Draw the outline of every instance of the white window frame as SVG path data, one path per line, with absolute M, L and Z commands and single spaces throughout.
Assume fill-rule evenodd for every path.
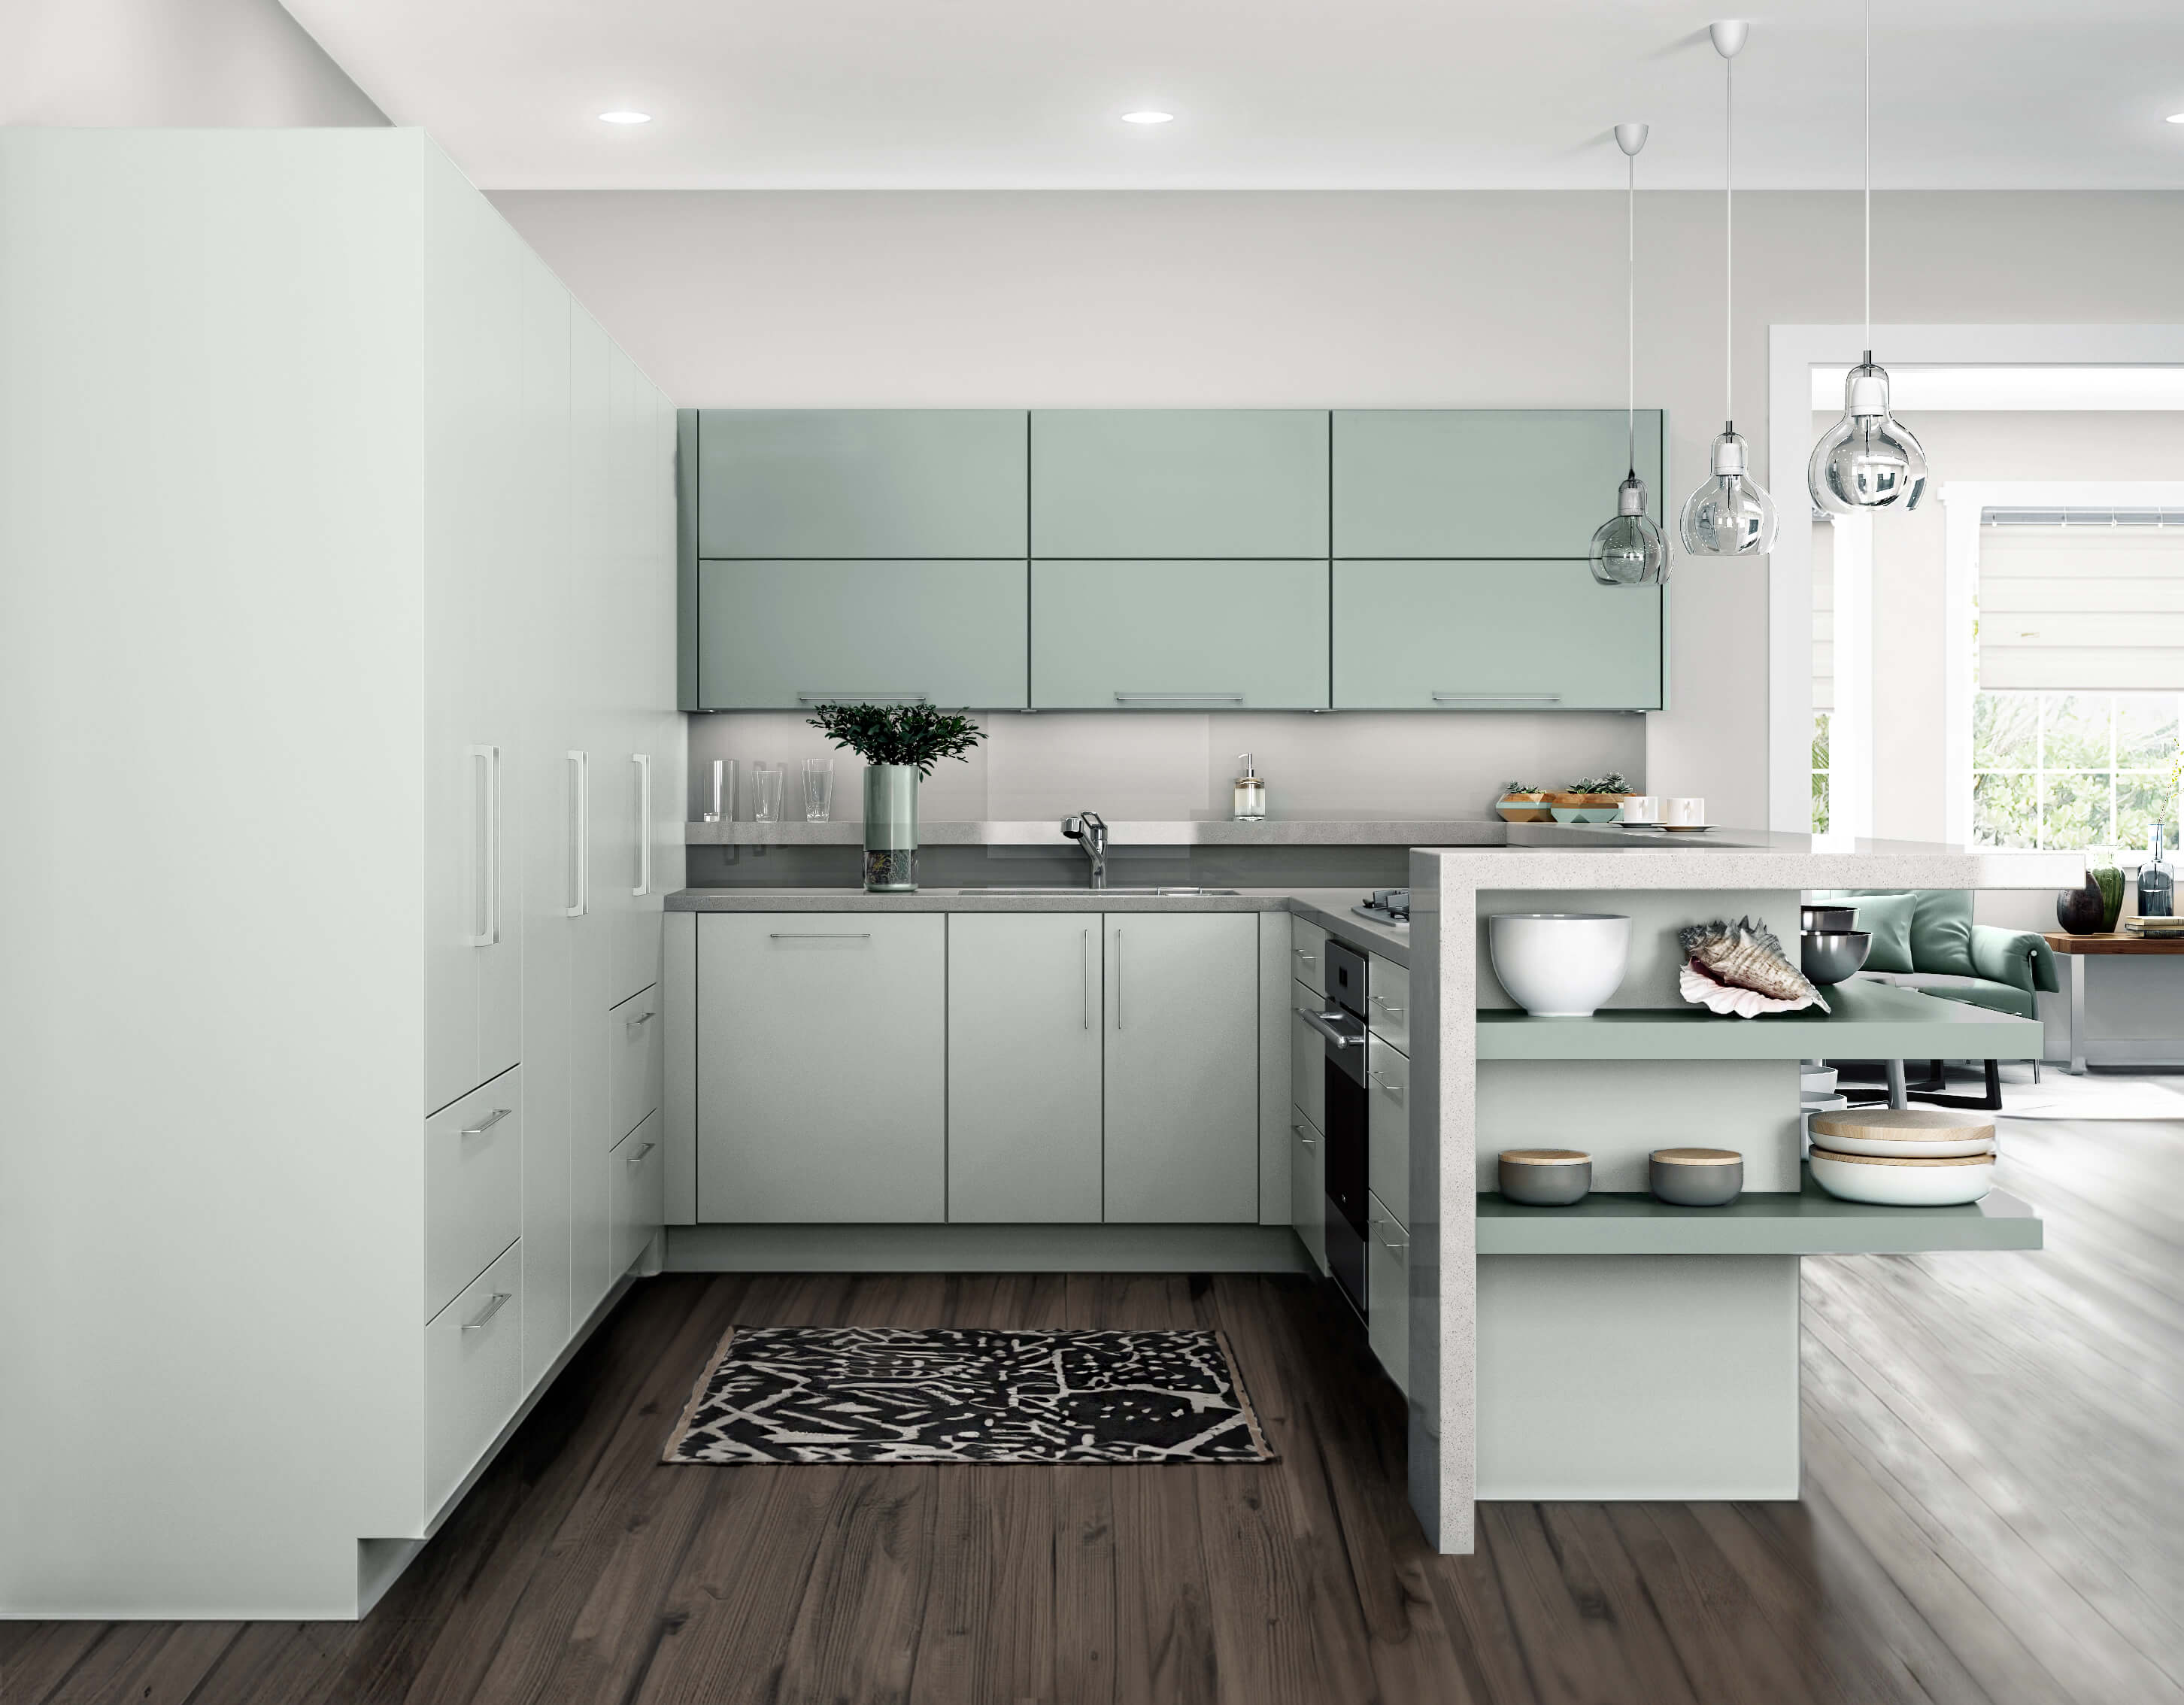
M 1810 505 L 1803 476 L 1813 439 L 1813 371 L 1856 365 L 1867 342 L 1863 326 L 1852 325 L 1774 325 L 1770 327 L 1767 482 L 1785 521 L 1769 564 L 1769 827 L 1780 832 L 1808 833 L 1813 626 Z M 2184 365 L 2184 325 L 2099 326 L 1977 325 L 1889 325 L 1873 327 L 1870 344 L 1884 365 Z M 1835 617 L 1836 734 L 1844 732 L 1847 710 L 1859 749 L 1848 754 L 1831 738 L 1830 842 L 1842 834 L 1871 836 L 1871 622 L 1852 622 L 1839 606 Z M 1969 832 L 1970 694 L 1958 694 L 1951 682 L 1947 704 L 1964 720 L 1964 834 L 1951 828 L 1947 839 L 1961 845 Z M 1845 674 L 1856 671 L 1864 684 L 1862 704 L 1848 708 Z M 1947 446 L 1926 446 L 1937 473 L 1947 473 Z

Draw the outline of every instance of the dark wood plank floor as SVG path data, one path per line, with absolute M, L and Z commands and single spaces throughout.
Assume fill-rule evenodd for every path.
M 738 1705 L 738 1702 L 1303 1701 L 1554 1702 L 2149 1705 L 2184 1701 L 2184 1126 L 2106 1121 L 2010 1126 L 2007 1180 L 2046 1210 L 2051 1247 L 2039 1255 L 1811 1261 L 1805 1270 L 1807 1496 L 1801 1504 L 1484 1506 L 1478 1555 L 1446 1559 L 1427 1552 L 1403 1500 L 1402 1412 L 1323 1287 L 1299 1279 L 1216 1277 L 667 1278 L 639 1285 L 376 1613 L 360 1624 L 0 1624 L 0 1699 L 7 1705 L 337 1705 L 478 1702 Z M 656 1458 L 695 1372 L 729 1323 L 1226 1327 L 1283 1460 L 1254 1468 L 667 1468 Z

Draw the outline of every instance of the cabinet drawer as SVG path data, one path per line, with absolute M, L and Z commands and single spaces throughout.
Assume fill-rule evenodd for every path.
M 435 1316 L 516 1239 L 520 1232 L 522 1201 L 522 1115 L 521 1068 L 513 1068 L 428 1119 L 424 1126 L 426 1257 L 424 1318 Z
M 1368 1232 L 1367 1248 L 1368 1324 L 1370 1346 L 1390 1379 L 1408 1395 L 1408 1234 L 1378 1197 L 1368 1193 Z
M 1301 1109 L 1293 1106 L 1290 1123 L 1291 1142 L 1290 1169 L 1292 1224 L 1320 1273 L 1326 1273 L 1323 1137 Z
M 1407 1056 L 1376 1035 L 1368 1040 L 1368 1179 L 1370 1189 L 1403 1225 L 1408 1224 L 1408 1091 L 1409 1063 Z
M 1294 978 L 1317 996 L 1325 993 L 1325 946 L 1328 933 L 1323 928 L 1297 917 L 1291 920 L 1291 968 Z
M 610 1254 L 610 1277 L 617 1278 L 634 1262 L 665 1219 L 665 1156 L 662 1115 L 655 1112 L 633 1129 L 609 1156 Z
M 664 1022 L 660 1013 L 660 991 L 655 984 L 613 1007 L 607 1015 L 611 1123 L 605 1139 L 610 1148 L 660 1107 L 664 1072 Z
M 1384 956 L 1373 956 L 1368 959 L 1368 996 L 1367 1018 L 1373 1034 L 1407 1054 L 1409 1048 L 1408 1028 L 1410 1001 L 1408 970 Z
M 521 1364 L 521 1245 L 514 1242 L 425 1327 L 426 1510 L 437 1511 L 493 1442 L 520 1401 Z
M 1291 1052 L 1292 1100 L 1318 1128 L 1323 1128 L 1325 1121 L 1325 1044 L 1321 1034 L 1293 1012 Z M 1292 982 L 1290 991 L 1293 1006 L 1322 1010 L 1322 997 L 1304 985 Z

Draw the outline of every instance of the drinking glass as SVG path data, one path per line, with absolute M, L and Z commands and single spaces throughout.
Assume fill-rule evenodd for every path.
M 834 759 L 829 756 L 807 758 L 802 761 L 805 812 L 806 821 L 818 822 L 829 821 L 834 774 Z
M 755 821 L 761 822 L 777 822 L 783 820 L 782 816 L 787 767 L 785 763 L 759 761 L 753 764 L 753 813 Z

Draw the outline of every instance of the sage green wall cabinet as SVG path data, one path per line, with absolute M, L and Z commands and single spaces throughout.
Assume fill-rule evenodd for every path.
M 914 697 L 948 707 L 1022 708 L 1027 705 L 1026 634 L 1029 617 L 1027 565 L 1017 560 L 707 560 L 699 565 L 699 705 L 707 710 L 800 709 L 823 699 L 894 699 Z
M 705 1031 L 698 1063 L 698 1198 L 700 1219 L 723 1222 L 940 1222 L 945 1217 L 946 918 L 941 914 L 800 913 L 703 915 L 699 921 L 697 989 Z
M 1621 410 L 1338 410 L 1333 415 L 1333 555 L 1339 557 L 1585 558 L 1593 531 L 1613 514 L 1616 490 L 1628 467 L 1625 413 Z M 1660 519 L 1662 416 L 1656 410 L 1637 414 L 1638 465 Z
M 1662 588 L 1605 587 L 1593 582 L 1587 562 L 1580 561 L 1337 561 L 1334 566 L 1333 703 L 1339 709 L 1658 710 L 1662 703 Z
M 1102 1214 L 1103 920 L 1098 914 L 952 914 L 948 919 L 948 1218 L 959 1223 L 1098 1223 Z
M 1318 709 L 1329 705 L 1327 563 L 1323 560 L 1098 560 L 1034 561 L 1031 570 L 1032 627 L 1031 702 L 1035 707 L 1057 709 Z
M 1106 916 L 1105 1217 L 1109 1223 L 1256 1223 L 1258 1218 L 1257 1050 L 1257 921 L 1250 914 L 1134 914 Z
M 704 410 L 698 420 L 698 554 L 703 558 L 1023 558 L 1026 554 L 1027 415 L 1021 410 Z
M 1031 416 L 1031 554 L 1050 558 L 1323 558 L 1329 551 L 1329 417 L 1325 410 L 1035 410 Z

